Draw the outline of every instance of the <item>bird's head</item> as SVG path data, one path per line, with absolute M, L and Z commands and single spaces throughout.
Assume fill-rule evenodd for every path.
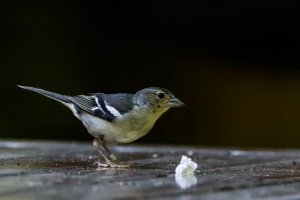
M 184 106 L 184 103 L 177 98 L 168 90 L 163 88 L 155 87 L 149 87 L 151 88 L 146 88 L 139 91 L 135 94 L 135 98 L 137 105 L 141 106 L 145 105 L 150 106 L 154 108 L 162 108 L 167 109 L 173 107 L 179 107 Z

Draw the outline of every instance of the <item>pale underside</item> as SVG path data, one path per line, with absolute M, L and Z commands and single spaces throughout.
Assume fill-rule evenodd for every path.
M 84 125 L 87 129 L 90 134 L 95 137 L 103 137 L 103 139 L 106 144 L 123 143 L 129 143 L 134 141 L 147 134 L 151 129 L 158 118 L 165 112 L 170 108 L 166 107 L 161 109 L 151 111 L 144 109 L 140 107 L 134 106 L 132 112 L 125 114 L 121 117 L 117 117 L 114 121 L 110 122 L 85 112 L 78 115 L 76 110 L 72 104 L 63 103 L 69 108 L 70 108 L 75 116 L 82 121 Z

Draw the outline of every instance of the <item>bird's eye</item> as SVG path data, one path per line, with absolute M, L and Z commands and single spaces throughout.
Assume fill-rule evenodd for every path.
M 158 94 L 157 92 L 157 96 L 161 99 L 164 98 L 165 94 L 161 92 L 160 92 Z

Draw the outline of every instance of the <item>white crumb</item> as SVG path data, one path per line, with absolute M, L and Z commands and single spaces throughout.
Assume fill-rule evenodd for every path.
M 180 163 L 176 168 L 175 173 L 176 171 L 176 176 L 191 175 L 193 175 L 198 165 L 196 164 L 198 163 L 193 162 L 191 158 L 187 158 L 189 157 L 183 155 L 181 159 Z

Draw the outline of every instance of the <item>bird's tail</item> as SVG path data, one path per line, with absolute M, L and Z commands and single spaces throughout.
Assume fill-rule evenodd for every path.
M 43 95 L 50 98 L 58 101 L 65 104 L 71 103 L 71 102 L 68 97 L 69 96 L 62 95 L 48 91 L 38 88 L 30 87 L 31 86 L 26 86 L 16 85 L 19 87 L 24 89 L 33 91 Z

